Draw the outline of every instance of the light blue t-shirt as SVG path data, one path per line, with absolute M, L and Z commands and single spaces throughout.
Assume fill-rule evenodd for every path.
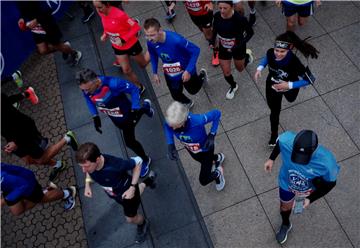
M 296 134 L 293 132 L 287 131 L 279 136 L 279 141 L 280 151 L 283 163 L 280 169 L 279 178 L 279 186 L 284 190 L 293 192 L 297 194 L 306 195 L 310 194 L 315 188 L 312 184 L 312 180 L 316 177 L 322 177 L 326 181 L 332 182 L 335 181 L 340 169 L 332 153 L 323 146 L 319 145 L 312 155 L 310 162 L 306 165 L 298 164 L 291 161 L 291 157 L 293 144 Z

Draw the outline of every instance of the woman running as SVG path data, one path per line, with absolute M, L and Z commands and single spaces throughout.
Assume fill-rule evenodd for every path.
M 111 5 L 110 1 L 92 1 L 101 18 L 104 30 L 104 32 L 100 39 L 104 42 L 109 37 L 116 57 L 114 65 L 119 66 L 130 81 L 140 88 L 141 93 L 143 93 L 145 89 L 132 69 L 130 65 L 129 56 L 132 56 L 139 66 L 143 68 L 149 63 L 150 59 L 142 53 L 142 48 L 137 36 L 138 32 L 142 29 L 137 22 L 129 17 L 125 12 Z
M 219 39 L 219 57 L 220 65 L 226 81 L 229 83 L 230 87 L 226 94 L 226 99 L 233 99 L 238 88 L 238 86 L 231 73 L 231 62 L 233 58 L 236 69 L 241 72 L 245 69 L 246 65 L 252 62 L 253 60 L 252 54 L 250 49 L 246 49 L 246 44 L 254 34 L 252 27 L 248 23 L 247 19 L 234 10 L 232 1 L 218 1 L 218 5 L 219 11 L 214 15 L 213 28 L 213 35 L 211 45 L 214 46 L 217 36 Z
M 271 137 L 268 143 L 271 146 L 275 146 L 278 135 L 278 129 L 282 98 L 283 94 L 289 102 L 295 101 L 299 92 L 299 88 L 310 84 L 310 80 L 306 77 L 305 73 L 306 69 L 299 59 L 292 51 L 294 47 L 306 57 L 317 58 L 319 51 L 305 40 L 301 40 L 293 31 L 288 31 L 276 37 L 274 48 L 270 48 L 267 52 L 265 57 L 261 61 L 254 76 L 256 82 L 260 76 L 261 78 L 261 72 L 268 64 L 269 72 L 266 82 L 266 97 L 267 103 L 270 109 Z

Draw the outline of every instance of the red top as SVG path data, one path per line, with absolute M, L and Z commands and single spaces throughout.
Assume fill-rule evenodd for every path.
M 189 14 L 193 16 L 200 16 L 205 15 L 209 12 L 205 9 L 205 5 L 211 2 L 212 1 L 204 0 L 187 0 L 185 1 L 184 2 L 185 6 Z
M 105 34 L 109 36 L 111 42 L 113 47 L 119 50 L 126 50 L 130 48 L 138 41 L 137 34 L 141 28 L 138 23 L 129 17 L 126 13 L 119 9 L 111 6 L 109 13 L 107 16 L 99 12 L 98 12 L 101 18 Z M 120 42 L 120 38 L 126 42 L 119 46 Z

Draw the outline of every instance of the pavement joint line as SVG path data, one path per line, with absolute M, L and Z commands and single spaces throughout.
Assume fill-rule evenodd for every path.
M 151 11 L 155 11 L 154 10 L 162 8 L 162 6 L 158 6 L 156 7 L 152 7 L 154 8 L 144 10 L 144 12 L 142 12 L 136 15 L 130 17 L 135 18 L 136 18 L 145 14 L 146 14 Z M 126 5 L 124 6 L 125 12 L 128 12 L 128 10 L 126 10 Z

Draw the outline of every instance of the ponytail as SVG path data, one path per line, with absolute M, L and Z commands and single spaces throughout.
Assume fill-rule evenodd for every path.
M 276 38 L 276 41 L 282 41 L 290 43 L 297 49 L 307 58 L 309 57 L 317 59 L 318 57 L 319 52 L 316 48 L 306 41 L 309 37 L 303 40 L 300 39 L 294 32 L 290 31 L 286 31 L 286 32 L 280 35 Z

